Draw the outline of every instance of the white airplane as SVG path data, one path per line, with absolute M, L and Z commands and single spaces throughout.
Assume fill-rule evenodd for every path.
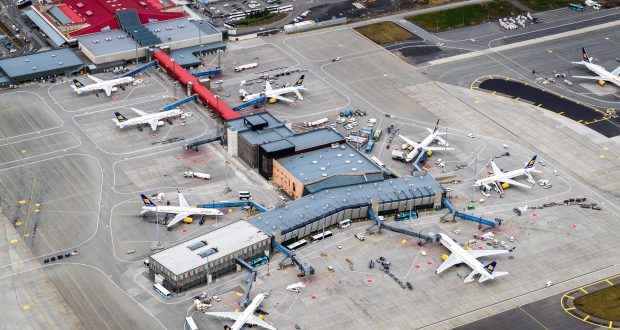
M 145 112 L 134 108 L 130 108 L 141 117 L 138 117 L 129 119 L 120 113 L 115 111 L 115 117 L 113 120 L 119 128 L 123 128 L 138 125 L 145 124 L 149 124 L 153 132 L 157 130 L 158 124 L 160 120 L 181 115 L 183 111 L 176 109 L 169 110 L 151 114 Z
M 297 99 L 304 100 L 299 90 L 308 90 L 303 85 L 304 75 L 302 75 L 296 82 L 293 86 L 276 89 L 272 89 L 272 88 L 268 80 L 266 82 L 264 91 L 260 93 L 250 94 L 243 89 L 239 90 L 241 98 L 244 102 L 248 102 L 254 100 L 264 97 L 268 100 L 273 99 L 293 103 L 294 100 L 280 96 L 282 95 L 291 93 L 295 93 Z
M 506 172 L 502 172 L 500 168 L 495 163 L 493 159 L 491 162 L 492 170 L 493 174 L 485 178 L 475 181 L 474 186 L 479 187 L 484 187 L 485 191 L 490 191 L 492 186 L 490 185 L 494 185 L 497 192 L 503 195 L 503 189 L 502 184 L 506 183 L 510 185 L 518 186 L 528 188 L 532 187 L 516 181 L 513 178 L 525 175 L 531 184 L 535 184 L 535 180 L 530 173 L 541 173 L 542 172 L 535 169 L 535 165 L 537 156 L 535 154 L 532 159 L 527 163 L 526 163 L 524 168 Z
M 216 209 L 208 208 L 190 207 L 188 203 L 181 193 L 178 191 L 179 202 L 179 206 L 158 206 L 142 193 L 141 196 L 144 205 L 140 214 L 143 214 L 150 211 L 158 213 L 175 214 L 177 215 L 167 224 L 167 228 L 170 228 L 185 218 L 189 217 L 192 215 L 213 215 L 211 216 L 224 215 L 221 211 Z
M 609 82 L 619 87 L 620 87 L 620 80 L 619 76 L 620 72 L 620 66 L 611 72 L 607 71 L 606 69 L 599 65 L 592 63 L 593 58 L 588 57 L 585 48 L 582 48 L 582 61 L 578 62 L 573 62 L 571 63 L 583 65 L 590 71 L 597 75 L 595 76 L 571 76 L 577 78 L 594 80 L 598 81 L 599 85 L 605 86 L 606 82 Z
M 95 92 L 98 90 L 104 90 L 107 96 L 111 96 L 111 93 L 117 91 L 117 85 L 121 85 L 131 83 L 134 81 L 134 77 L 130 76 L 118 78 L 106 81 L 95 77 L 90 75 L 86 75 L 91 79 L 96 82 L 92 84 L 86 85 L 82 83 L 77 79 L 73 79 L 73 83 L 71 86 L 77 94 L 81 94 L 84 92 Z
M 218 317 L 227 318 L 235 321 L 231 328 L 226 324 L 224 328 L 226 330 L 239 330 L 243 328 L 246 324 L 253 325 L 257 325 L 260 327 L 271 330 L 276 330 L 276 328 L 272 326 L 258 317 L 254 315 L 254 313 L 264 299 L 265 297 L 263 293 L 256 295 L 251 304 L 242 312 L 205 312 L 206 315 L 210 315 Z
M 455 150 L 452 148 L 446 148 L 449 144 L 441 137 L 438 135 L 443 134 L 438 131 L 439 118 L 434 129 L 427 128 L 430 134 L 422 141 L 418 143 L 407 138 L 401 135 L 398 136 L 408 144 L 413 147 L 413 150 L 406 155 L 405 160 L 408 162 L 414 159 L 422 150 L 428 151 L 432 151 Z M 439 145 L 446 146 L 444 147 L 431 147 L 429 146 L 433 141 L 437 141 Z
M 473 271 L 464 279 L 464 283 L 468 283 L 474 280 L 475 275 L 480 274 L 479 282 L 481 282 L 501 276 L 507 275 L 509 272 L 494 272 L 497 263 L 494 261 L 485 266 L 481 262 L 477 260 L 477 258 L 507 253 L 512 251 L 510 250 L 466 250 L 450 237 L 440 232 L 440 243 L 452 252 L 448 258 L 442 263 L 436 271 L 437 275 L 438 274 L 451 267 L 463 263 L 467 264 Z

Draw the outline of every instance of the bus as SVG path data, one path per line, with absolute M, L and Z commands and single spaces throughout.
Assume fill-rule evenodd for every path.
M 304 239 L 302 239 L 294 243 L 287 246 L 288 249 L 290 250 L 294 250 L 302 247 L 306 245 L 307 245 L 307 241 Z
M 168 299 L 170 299 L 172 295 L 171 294 L 164 286 L 158 283 L 154 283 L 153 286 L 154 290 L 159 293 L 162 297 L 163 298 L 167 300 Z
M 331 231 L 326 231 L 323 233 L 324 232 L 311 236 L 312 242 L 315 243 L 323 239 L 325 239 L 330 237 L 333 235 Z
M 402 221 L 407 220 L 411 218 L 415 219 L 416 217 L 417 219 L 417 212 L 413 211 L 409 212 L 405 212 L 397 214 L 394 218 L 395 221 Z
M 384 167 L 385 165 L 384 163 L 380 161 L 377 157 L 373 156 L 372 158 L 371 156 L 371 159 L 374 163 L 380 167 Z
M 365 149 L 366 154 L 367 153 L 370 153 L 372 150 L 375 144 L 375 140 L 374 139 L 370 139 Z
M 291 5 L 287 5 L 279 7 L 279 11 L 280 13 L 284 12 L 293 11 L 293 6 Z
M 351 225 L 351 221 L 350 219 L 346 219 L 344 220 L 343 220 L 339 222 L 338 223 L 340 229 L 341 227 L 341 229 L 349 227 Z
M 192 317 L 190 316 L 189 316 L 185 318 L 184 330 L 198 330 L 198 328 L 195 323 Z
M 266 6 L 265 9 L 269 11 L 271 13 L 278 13 L 279 11 L 279 6 L 277 5 L 272 5 L 270 6 Z
M 583 5 L 571 3 L 571 4 L 568 5 L 568 9 L 569 8 L 573 10 L 580 11 L 585 11 L 585 7 Z
M 247 200 L 251 199 L 251 193 L 248 191 L 239 191 L 239 199 L 242 200 Z
M 382 131 L 381 129 L 377 128 L 374 133 L 373 139 L 378 141 L 381 135 Z
M 265 256 L 261 257 L 254 259 L 250 261 L 250 264 L 252 267 L 256 267 L 269 262 L 269 258 L 270 257 Z

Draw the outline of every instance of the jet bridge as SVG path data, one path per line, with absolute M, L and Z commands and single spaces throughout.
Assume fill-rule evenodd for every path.
M 235 262 L 241 266 L 241 267 L 246 269 L 249 273 L 247 279 L 246 278 L 247 284 L 245 290 L 239 301 L 239 305 L 243 307 L 247 307 L 251 303 L 251 299 L 249 297 L 250 292 L 253 286 L 253 282 L 256 280 L 257 272 L 256 268 L 255 268 L 248 263 L 241 259 L 235 256 Z
M 473 215 L 457 211 L 451 204 L 446 197 L 442 197 L 442 204 L 451 212 L 447 215 L 452 214 L 452 219 L 459 218 L 466 220 L 476 222 L 488 226 L 492 227 L 496 227 L 501 225 L 501 219 L 489 220 L 485 219 L 481 217 L 477 217 Z M 443 218 L 446 216 L 442 217 Z
M 155 60 L 151 62 L 138 68 L 131 71 L 122 75 L 121 77 L 127 77 L 132 76 L 132 77 L 139 73 L 147 70 L 148 69 L 157 65 L 157 61 Z
M 261 212 L 266 212 L 267 210 L 266 208 L 259 204 L 253 201 L 240 201 L 238 202 L 219 202 L 203 204 L 198 205 L 197 207 L 202 208 L 219 208 L 240 207 L 249 206 Z
M 438 242 L 440 237 L 433 233 L 426 233 L 418 232 L 395 226 L 387 224 L 383 221 L 381 221 L 372 209 L 368 207 L 368 217 L 375 222 L 377 227 L 380 232 L 383 228 L 395 232 L 414 237 L 424 240 L 427 243 L 431 243 Z
M 316 272 L 313 267 L 305 262 L 298 256 L 297 256 L 295 252 L 288 249 L 280 244 L 276 242 L 272 238 L 272 248 L 276 249 L 286 255 L 291 261 L 297 265 L 300 271 L 300 276 L 308 276 L 312 275 Z
M 266 97 L 261 97 L 256 99 L 245 103 L 235 107 L 231 110 L 237 111 L 241 110 L 249 106 L 262 103 L 266 101 Z
M 188 103 L 192 101 L 196 101 L 197 99 L 197 94 L 194 94 L 187 98 L 166 106 L 160 110 L 161 112 L 166 111 L 168 111 L 176 108 L 184 104 Z

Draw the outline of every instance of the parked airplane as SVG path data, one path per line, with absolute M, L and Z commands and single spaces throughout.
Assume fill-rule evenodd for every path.
M 530 188 L 532 187 L 516 181 L 513 178 L 525 175 L 533 186 L 535 181 L 531 174 L 532 172 L 541 173 L 541 171 L 536 170 L 535 166 L 537 155 L 534 155 L 532 159 L 527 163 L 526 163 L 524 168 L 506 172 L 502 172 L 500 168 L 495 164 L 494 160 L 491 161 L 492 171 L 493 173 L 488 177 L 475 181 L 474 186 L 479 187 L 484 187 L 484 190 L 489 191 L 491 190 L 491 184 L 495 186 L 495 189 L 498 193 L 503 194 L 503 189 L 502 184 L 506 184 Z
M 115 117 L 113 120 L 119 128 L 123 128 L 138 125 L 145 124 L 149 124 L 152 130 L 152 131 L 156 131 L 159 121 L 163 119 L 179 116 L 179 115 L 183 114 L 183 111 L 176 109 L 169 110 L 151 114 L 145 112 L 134 108 L 130 108 L 141 117 L 138 117 L 129 119 L 120 113 L 115 111 Z
M 271 330 L 276 330 L 276 328 L 272 326 L 258 317 L 254 315 L 254 313 L 260 305 L 260 303 L 264 300 L 265 296 L 261 293 L 256 295 L 251 304 L 242 312 L 205 312 L 206 315 L 210 315 L 218 317 L 227 318 L 235 321 L 231 328 L 227 324 L 223 329 L 230 330 L 239 330 L 243 328 L 246 324 L 253 325 L 257 325 L 260 327 Z
M 295 93 L 297 99 L 304 100 L 299 90 L 308 90 L 303 85 L 304 75 L 302 75 L 296 82 L 293 86 L 280 88 L 274 90 L 268 80 L 266 82 L 264 91 L 260 93 L 250 94 L 243 89 L 239 90 L 241 98 L 244 102 L 248 102 L 262 97 L 266 97 L 269 100 L 273 99 L 293 103 L 294 100 L 280 96 L 282 95 L 291 93 Z
M 607 71 L 606 69 L 599 65 L 592 63 L 593 58 L 589 57 L 586 52 L 585 48 L 582 48 L 582 61 L 578 62 L 573 62 L 571 63 L 583 65 L 590 71 L 597 75 L 595 76 L 571 76 L 577 78 L 594 80 L 598 81 L 599 85 L 605 86 L 606 82 L 609 82 L 619 87 L 620 87 L 620 80 L 619 76 L 620 72 L 620 66 L 611 72 Z
M 441 243 L 452 252 L 448 258 L 440 265 L 436 272 L 438 274 L 451 267 L 463 263 L 467 264 L 473 271 L 464 279 L 464 283 L 468 283 L 474 280 L 475 275 L 480 274 L 479 282 L 481 282 L 501 276 L 507 275 L 509 272 L 494 272 L 497 263 L 494 261 L 485 266 L 481 262 L 477 260 L 477 258 L 507 253 L 512 251 L 510 250 L 466 250 L 450 237 L 443 233 L 439 233 Z
M 96 82 L 92 84 L 86 85 L 82 83 L 77 79 L 73 79 L 73 83 L 71 86 L 77 94 L 81 94 L 84 92 L 95 92 L 101 90 L 105 91 L 107 96 L 111 96 L 111 93 L 117 91 L 117 87 L 115 86 L 131 83 L 134 81 L 134 77 L 130 76 L 122 77 L 106 81 L 90 75 L 86 75 L 91 79 Z
M 404 158 L 406 162 L 413 160 L 422 150 L 427 151 L 434 151 L 453 150 L 453 148 L 447 148 L 448 144 L 443 138 L 439 136 L 441 133 L 438 132 L 439 118 L 434 129 L 427 128 L 430 134 L 421 142 L 418 143 L 407 138 L 401 135 L 398 136 L 405 141 L 413 149 L 405 155 L 399 150 L 393 150 L 393 157 L 397 157 Z M 442 147 L 431 147 L 429 146 L 433 141 L 437 141 L 439 145 L 442 145 Z
M 190 207 L 188 203 L 182 194 L 183 193 L 178 192 L 179 206 L 158 206 L 154 203 L 148 197 L 143 194 L 141 196 L 144 205 L 140 214 L 143 214 L 150 211 L 158 213 L 175 214 L 177 215 L 167 224 L 167 228 L 170 228 L 185 218 L 189 217 L 192 215 L 211 215 L 215 216 L 224 214 L 220 210 L 208 208 Z

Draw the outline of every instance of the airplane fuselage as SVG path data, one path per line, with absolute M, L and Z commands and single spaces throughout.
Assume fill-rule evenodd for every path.
M 112 86 L 115 88 L 114 86 L 131 83 L 134 81 L 134 77 L 122 77 L 116 79 L 89 84 L 79 88 L 76 88 L 75 91 L 79 94 L 86 92 L 101 90 L 105 89 L 107 87 Z M 112 90 L 115 91 L 115 89 Z
M 172 117 L 178 116 L 184 113 L 180 110 L 172 109 L 174 110 L 170 110 L 139 117 L 128 119 L 124 121 L 117 121 L 116 124 L 119 128 L 123 128 L 142 124 L 146 124 L 153 120 L 159 120 Z
M 170 214 L 187 213 L 193 215 L 206 215 L 210 216 L 219 215 L 223 215 L 223 213 L 217 209 L 205 208 L 190 207 L 170 206 L 165 206 L 143 206 L 142 209 L 141 214 L 148 212 L 168 213 Z
M 273 96 L 284 95 L 284 94 L 293 93 L 296 91 L 300 90 L 304 90 L 306 89 L 302 86 L 290 86 L 292 87 L 287 87 L 276 89 L 266 92 L 245 95 L 243 99 L 244 102 L 248 102 L 259 98 L 264 96 L 268 99 Z
M 241 330 L 246 323 L 249 317 L 254 314 L 254 313 L 264 299 L 264 295 L 262 294 L 257 294 L 250 305 L 245 309 L 241 316 L 237 319 L 233 325 L 232 324 L 231 330 Z
M 614 75 L 601 66 L 596 64 L 583 61 L 581 63 L 590 71 L 599 76 L 604 80 L 609 82 L 619 87 L 620 87 L 620 77 Z
M 510 179 L 521 176 L 529 174 L 529 170 L 522 168 L 524 169 L 520 169 L 507 172 L 499 174 L 496 174 L 485 178 L 475 181 L 474 186 L 478 187 L 490 184 L 496 182 L 501 182 L 503 178 L 504 179 Z
M 440 242 L 443 245 L 449 250 L 456 255 L 475 272 L 472 272 L 463 282 L 467 283 L 474 281 L 473 276 L 477 274 L 484 274 L 494 280 L 494 275 L 486 271 L 483 264 L 470 254 L 456 242 L 446 235 L 442 233 L 439 233 L 440 237 L 441 237 Z

